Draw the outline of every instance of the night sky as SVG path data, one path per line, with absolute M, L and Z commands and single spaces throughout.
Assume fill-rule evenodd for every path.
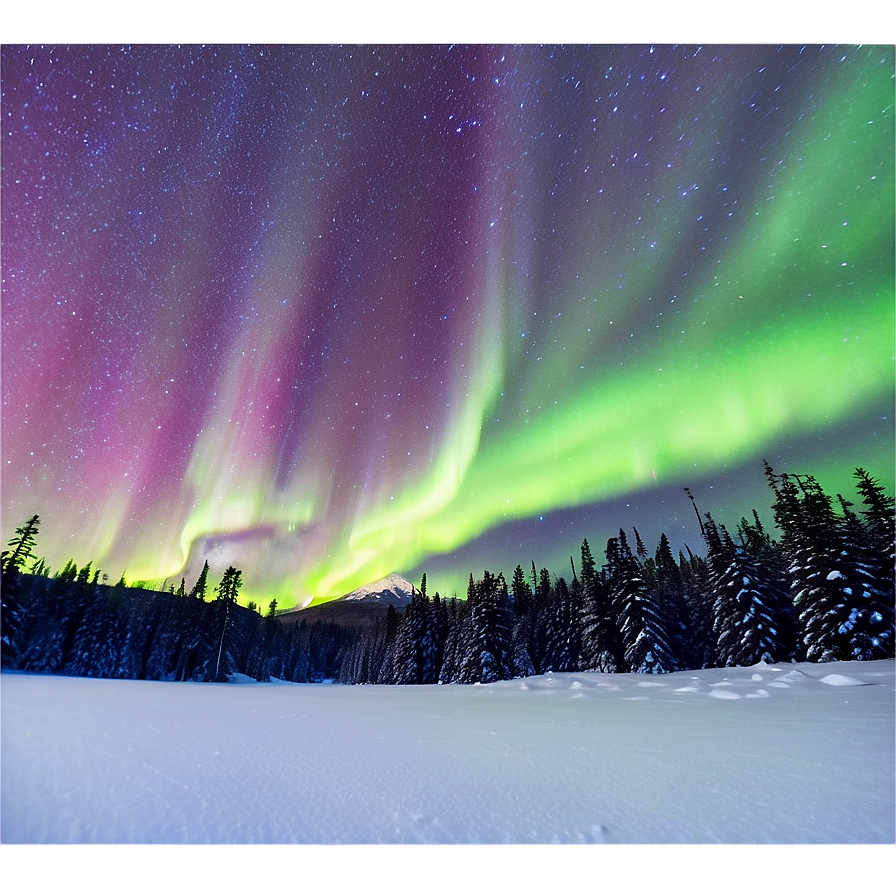
M 426 571 L 430 592 L 465 594 L 467 575 L 543 566 L 564 577 L 585 536 L 600 563 L 608 536 L 635 525 L 651 550 L 664 530 L 674 546 L 705 550 L 683 486 L 690 486 L 701 508 L 732 528 L 755 507 L 771 523 L 763 457 L 779 470 L 814 473 L 828 490 L 854 496 L 852 470 L 863 465 L 892 491 L 894 476 L 894 56 L 893 46 L 601 46 L 23 47 L 2 47 L 2 536 L 36 512 L 43 520 L 37 548 L 55 570 L 70 558 L 99 565 L 111 580 L 193 581 L 207 558 L 215 580 L 230 563 L 243 570 L 243 599 L 289 605 L 338 594 L 395 571 L 416 582 Z

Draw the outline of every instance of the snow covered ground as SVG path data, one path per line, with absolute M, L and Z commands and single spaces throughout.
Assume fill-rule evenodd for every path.
M 794 664 L 656 675 L 555 674 L 482 686 L 362 687 L 243 682 L 224 685 L 103 680 L 5 673 L 0 678 L 2 707 L 2 796 L 0 839 L 6 843 L 580 844 L 755 843 L 759 844 L 894 843 L 894 827 L 894 662 Z

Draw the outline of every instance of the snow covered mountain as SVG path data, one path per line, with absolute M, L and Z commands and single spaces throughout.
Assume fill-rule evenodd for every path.
M 407 606 L 410 602 L 414 586 L 398 574 L 394 573 L 377 581 L 363 586 L 339 599 L 343 601 L 361 601 L 366 603 L 391 604 L 397 608 Z

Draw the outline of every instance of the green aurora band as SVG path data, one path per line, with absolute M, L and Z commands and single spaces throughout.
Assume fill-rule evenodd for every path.
M 312 240 L 329 215 L 326 198 L 304 204 L 294 197 L 277 198 L 258 254 L 270 259 L 249 287 L 244 307 L 268 307 L 263 322 L 245 313 L 238 338 L 223 352 L 215 395 L 197 411 L 198 427 L 185 441 L 186 470 L 179 493 L 166 492 L 134 522 L 133 480 L 113 479 L 113 464 L 90 481 L 103 486 L 87 531 L 68 541 L 57 531 L 50 562 L 61 565 L 71 549 L 98 565 L 125 563 L 129 581 L 194 578 L 206 556 L 213 557 L 213 572 L 233 563 L 245 570 L 241 602 L 277 600 L 281 607 L 328 599 L 397 570 L 410 577 L 435 560 L 442 573 L 429 589 L 463 596 L 469 569 L 450 566 L 452 553 L 478 542 L 487 556 L 489 539 L 511 522 L 653 492 L 751 466 L 761 488 L 763 459 L 775 445 L 800 444 L 790 455 L 835 492 L 848 488 L 853 466 L 863 465 L 892 492 L 894 371 L 894 93 L 891 47 L 853 52 L 852 65 L 824 67 L 824 86 L 807 108 L 789 109 L 741 184 L 722 238 L 703 246 L 705 193 L 723 188 L 725 159 L 712 172 L 676 165 L 622 195 L 590 196 L 583 180 L 569 182 L 562 266 L 544 283 L 529 256 L 538 202 L 514 198 L 521 174 L 497 163 L 512 141 L 492 150 L 494 168 L 508 173 L 489 179 L 471 216 L 494 236 L 488 250 L 471 262 L 469 307 L 458 311 L 462 349 L 452 349 L 442 415 L 413 442 L 402 467 L 388 431 L 369 431 L 366 442 L 347 425 L 317 428 L 293 468 L 285 464 L 271 408 L 281 393 L 281 358 L 299 351 L 291 335 L 310 312 L 268 300 L 313 276 Z M 712 157 L 739 74 L 734 70 L 708 107 L 715 128 L 695 127 L 686 105 L 655 139 L 671 152 L 688 129 L 694 163 Z M 536 558 L 558 572 L 586 536 L 597 554 L 616 521 L 600 519 L 610 530 L 584 531 Z M 348 386 L 323 380 L 311 402 L 309 420 L 326 421 L 347 402 Z M 6 530 L 34 510 L 34 492 L 23 491 L 3 505 Z M 729 524 L 753 509 L 741 502 L 752 487 L 708 509 Z M 883 432 L 855 430 L 849 452 L 841 451 L 844 426 L 883 417 Z M 154 418 L 146 420 L 148 456 L 165 445 Z M 135 345 L 136 369 L 168 366 Z M 595 233 L 598 204 L 619 227 Z M 52 471 L 32 476 L 42 494 L 52 494 Z M 350 436 L 366 446 L 364 467 L 345 445 Z M 507 208 L 501 226 L 492 226 L 489 209 L 500 202 Z M 188 283 L 172 267 L 170 291 L 185 293 Z M 78 527 L 74 510 L 46 527 Z M 150 460 L 141 459 L 134 474 L 151 483 Z M 191 251 L 204 252 L 199 235 L 186 235 Z M 514 551 L 496 551 L 495 571 Z M 333 482 L 353 464 L 354 481 Z M 207 222 L 214 221 L 214 206 L 205 198 Z M 54 508 L 36 507 L 50 522 Z M 662 530 L 664 519 L 644 520 Z

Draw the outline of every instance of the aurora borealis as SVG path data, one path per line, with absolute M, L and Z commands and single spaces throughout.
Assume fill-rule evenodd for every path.
M 243 569 L 243 600 L 276 598 L 282 607 L 336 595 L 395 571 L 414 581 L 425 570 L 432 590 L 462 594 L 468 573 L 537 563 L 564 575 L 584 536 L 596 551 L 621 526 L 636 525 L 650 547 L 664 530 L 674 543 L 702 547 L 684 485 L 726 525 L 770 504 L 761 464 L 815 474 L 829 490 L 851 493 L 851 470 L 862 465 L 892 490 L 894 475 L 894 57 L 893 46 L 558 46 L 22 47 L 2 47 L 2 503 L 4 540 L 33 512 L 43 518 L 38 550 L 52 566 L 91 560 L 115 579 L 194 580 L 206 558 L 217 576 L 231 563 Z

